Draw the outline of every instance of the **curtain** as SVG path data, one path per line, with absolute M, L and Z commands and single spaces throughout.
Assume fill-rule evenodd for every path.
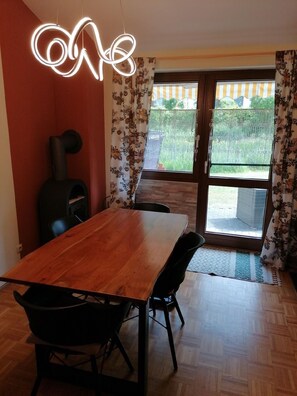
M 274 150 L 272 164 L 272 199 L 274 210 L 267 232 L 261 254 L 261 259 L 264 264 L 268 264 L 278 269 L 285 269 L 288 257 L 296 253 L 296 229 L 297 207 L 297 124 L 297 51 L 278 51 L 276 55 L 275 129 L 274 142 Z
M 126 77 L 119 75 L 115 70 L 113 74 L 112 113 L 111 148 L 110 187 L 110 206 L 117 207 L 131 207 L 135 199 L 135 194 L 142 172 L 144 160 L 144 154 L 147 138 L 148 121 L 152 95 L 156 58 L 135 58 L 137 69 L 134 75 L 130 77 Z

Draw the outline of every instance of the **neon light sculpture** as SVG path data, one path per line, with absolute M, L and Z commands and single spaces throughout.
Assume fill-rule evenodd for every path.
M 112 43 L 110 47 L 104 50 L 102 46 L 99 32 L 96 26 L 90 17 L 85 17 L 78 22 L 71 33 L 66 30 L 57 24 L 49 23 L 39 26 L 34 32 L 31 39 L 31 48 L 34 55 L 37 60 L 44 65 L 49 67 L 58 74 L 64 77 L 73 77 L 79 70 L 84 59 L 96 80 L 103 81 L 103 62 L 109 64 L 120 74 L 124 76 L 130 76 L 134 74 L 136 70 L 136 65 L 132 55 L 136 46 L 136 41 L 133 35 L 124 33 L 118 36 Z M 87 26 L 90 26 L 94 35 L 95 46 L 99 57 L 98 66 L 98 71 L 93 65 L 88 55 L 87 51 L 83 46 L 80 51 L 77 44 L 79 36 Z M 62 38 L 56 37 L 51 40 L 47 47 L 45 57 L 40 54 L 39 47 L 39 40 L 44 33 L 50 31 L 57 32 L 67 37 L 68 43 Z M 75 62 L 68 71 L 62 71 L 59 67 L 63 65 L 67 59 Z M 54 46 L 59 46 L 62 54 L 56 59 L 52 59 L 52 50 Z M 117 66 L 123 62 L 127 62 L 127 71 L 124 71 Z M 120 46 L 125 42 L 129 43 L 131 47 L 128 51 Z

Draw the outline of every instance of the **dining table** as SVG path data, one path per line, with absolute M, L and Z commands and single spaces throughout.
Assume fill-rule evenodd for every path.
M 0 276 L 0 281 L 26 285 L 43 285 L 56 287 L 91 296 L 128 301 L 138 305 L 139 310 L 138 323 L 138 342 L 137 381 L 130 381 L 106 377 L 102 382 L 111 393 L 126 394 L 146 396 L 148 387 L 148 372 L 149 302 L 155 282 L 162 271 L 179 237 L 185 232 L 188 222 L 187 214 L 164 213 L 118 208 L 108 208 L 94 215 L 85 221 L 39 247 L 19 260 L 15 266 Z

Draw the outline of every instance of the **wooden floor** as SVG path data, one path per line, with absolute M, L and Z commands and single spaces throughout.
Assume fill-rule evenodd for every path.
M 173 372 L 166 331 L 156 323 L 150 320 L 149 367 L 149 396 L 208 396 L 223 395 L 280 396 L 297 395 L 297 294 L 287 273 L 282 273 L 283 287 L 247 282 L 188 272 L 185 281 L 177 294 L 187 324 L 181 329 L 178 317 L 172 312 L 172 323 L 179 366 L 178 372 Z M 24 287 L 9 285 L 0 290 L 0 396 L 29 396 L 35 376 L 35 360 L 33 347 L 25 343 L 28 332 L 27 322 L 22 309 L 17 306 L 12 297 L 12 289 L 24 290 Z M 93 391 L 49 380 L 44 380 L 41 385 L 39 395 L 71 396 L 84 395 L 93 395 Z M 135 367 L 137 363 L 137 318 L 125 323 L 121 331 L 121 337 Z M 106 374 L 110 372 L 129 377 L 129 373 L 120 354 L 115 350 L 105 367 Z

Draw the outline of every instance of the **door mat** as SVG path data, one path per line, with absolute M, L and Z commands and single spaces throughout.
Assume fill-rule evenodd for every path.
M 244 252 L 232 250 L 219 249 L 215 248 L 201 247 L 194 255 L 187 269 L 188 271 L 205 273 L 210 275 L 214 275 L 242 280 L 264 283 L 281 286 L 281 282 L 278 270 L 262 265 L 260 261 L 260 255 L 256 253 Z

